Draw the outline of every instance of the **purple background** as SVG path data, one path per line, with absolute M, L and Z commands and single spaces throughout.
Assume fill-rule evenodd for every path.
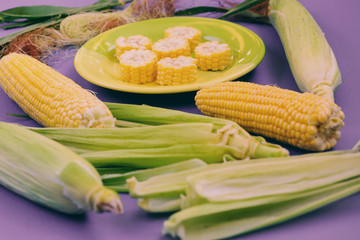
M 171 239 L 161 236 L 162 223 L 170 215 L 164 214 L 148 214 L 137 207 L 136 201 L 125 194 L 121 194 L 125 209 L 125 213 L 121 216 L 109 214 L 97 214 L 92 212 L 82 216 L 70 216 L 56 212 L 35 204 L 11 192 L 0 186 L 0 239 L 47 239 L 60 240 L 69 239 L 101 239 L 105 240 L 116 239 Z M 335 95 L 336 103 L 341 106 L 346 116 L 345 125 L 342 131 L 342 137 L 334 149 L 338 150 L 352 148 L 360 138 L 359 116 L 360 86 L 358 82 L 360 75 L 360 33 L 359 29 L 360 17 L 358 11 L 360 4 L 357 0 L 340 1 L 336 0 L 299 0 L 308 9 L 321 27 L 335 54 L 343 77 L 343 82 L 339 87 Z M 287 222 L 242 236 L 241 239 L 255 240 L 272 239 L 280 240 L 285 239 L 299 240 L 308 239 L 326 239 L 330 240 L 345 239 L 349 240 L 360 239 L 360 193 L 359 193 Z M 126 93 L 102 88 L 85 81 L 76 71 L 73 64 L 74 52 L 67 52 L 64 56 L 60 57 L 51 65 L 65 75 L 71 78 L 85 88 L 96 92 L 100 100 L 126 103 L 145 104 L 199 113 L 194 104 L 194 98 L 195 92 L 159 95 L 149 95 Z M 269 25 L 238 22 L 259 35 L 265 43 L 266 51 L 264 59 L 256 69 L 240 79 L 262 84 L 274 84 L 287 89 L 298 90 L 288 66 L 281 43 L 274 29 Z M 23 113 L 15 103 L 0 89 L 0 121 L 14 122 L 29 126 L 38 126 L 34 121 L 7 116 L 7 113 Z M 43 0 L 23 1 L 1 1 L 0 10 L 18 6 L 48 4 L 46 5 L 84 6 L 96 2 L 89 0 L 67 1 Z M 301 154 L 307 152 L 282 144 L 293 154 Z M 0 29 L 0 37 L 9 34 L 15 30 L 4 31 Z M 198 1 L 204 4 L 217 1 Z

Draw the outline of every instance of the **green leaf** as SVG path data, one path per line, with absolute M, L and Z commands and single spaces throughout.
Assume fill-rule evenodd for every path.
M 47 5 L 31 6 L 25 6 L 17 7 L 5 10 L 0 13 L 1 18 L 2 17 L 3 21 L 8 22 L 13 21 L 19 19 L 31 19 L 48 18 L 56 16 L 60 16 L 73 14 L 78 12 L 102 10 L 103 9 L 110 8 L 122 5 L 118 1 L 110 0 L 101 0 L 93 4 L 88 6 L 80 7 L 68 7 Z
M 39 23 L 44 20 L 42 19 L 37 19 L 33 20 L 28 20 L 16 22 L 2 26 L 0 28 L 6 30 L 15 28 L 24 27 L 38 23 Z
M 41 27 L 46 27 L 54 25 L 60 22 L 62 20 L 60 19 L 54 21 L 53 19 L 48 19 L 42 22 L 31 25 L 19 31 L 5 36 L 1 38 L 0 39 L 0 48 L 2 48 L 4 44 L 6 44 L 10 42 L 17 36 L 31 31 Z
M 34 6 L 18 7 L 9 9 L 1 12 L 1 15 L 5 18 L 9 17 L 12 20 L 24 18 L 29 19 L 35 19 L 47 17 L 50 17 L 58 15 L 66 14 L 69 10 L 78 9 L 78 8 L 65 7 L 55 6 L 45 5 L 42 5 L 38 6 Z
M 230 9 L 216 7 L 202 6 L 197 6 L 199 7 L 190 8 L 182 10 L 175 12 L 175 15 L 178 16 L 194 15 L 202 13 L 215 12 L 220 12 L 222 13 L 230 11 L 228 10 Z
M 254 6 L 265 2 L 267 0 L 247 0 L 239 4 L 235 7 L 230 10 L 222 16 L 218 18 L 221 19 L 225 19 L 233 16 Z
M 16 114 L 8 113 L 7 115 L 11 116 L 25 118 L 30 119 L 32 118 L 28 115 L 24 114 Z

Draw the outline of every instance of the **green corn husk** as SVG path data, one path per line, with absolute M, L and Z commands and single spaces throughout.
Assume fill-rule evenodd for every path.
M 140 169 L 136 169 L 129 167 L 98 167 L 96 169 L 101 176 L 108 175 L 116 174 L 114 175 L 122 174 L 126 174 L 126 173 L 138 170 Z
M 40 204 L 59 211 L 72 214 L 79 213 L 83 213 L 90 210 L 94 210 L 98 212 L 111 211 L 117 213 L 122 213 L 122 208 L 120 199 L 117 193 L 102 185 L 101 179 L 94 167 L 83 158 L 64 146 L 41 135 L 20 126 L 8 123 L 0 122 L 0 181 L 2 185 L 20 195 Z
M 198 158 L 208 163 L 216 163 L 228 160 L 238 160 L 248 158 L 273 157 L 288 156 L 288 151 L 278 145 L 268 144 L 262 139 L 253 137 L 238 130 L 238 126 L 231 122 L 225 120 L 222 128 L 216 127 L 213 123 L 207 122 L 189 122 L 138 127 L 105 129 L 93 129 L 85 128 L 79 129 L 59 128 L 29 128 L 32 130 L 61 143 L 75 151 L 92 163 L 97 168 L 109 168 L 118 167 L 134 169 L 152 168 L 170 164 L 194 158 Z M 172 111 L 170 110 L 160 110 L 163 111 Z
M 138 206 L 145 211 L 153 213 L 165 213 L 174 212 L 180 210 L 180 205 L 181 200 L 180 197 L 172 197 L 168 198 L 152 198 L 138 199 Z
M 334 92 L 341 82 L 341 74 L 334 54 L 321 29 L 312 16 L 303 5 L 296 0 L 269 0 L 269 19 L 271 23 L 277 31 L 282 43 L 294 78 L 300 90 L 304 92 L 310 92 L 334 101 Z
M 197 169 L 201 169 L 207 165 L 205 162 L 199 159 L 192 159 L 178 163 L 152 169 L 140 170 L 123 174 L 115 174 L 102 177 L 104 185 L 117 191 L 128 192 L 127 180 L 131 178 L 136 180 L 138 182 L 145 181 L 151 178 L 165 175 L 170 174 L 179 173 L 190 170 Z M 181 202 L 179 194 L 171 197 L 145 198 L 138 198 L 138 206 L 142 209 L 148 212 L 154 212 L 159 213 L 168 212 L 172 212 L 180 210 Z
M 342 180 L 360 176 L 360 153 L 347 153 L 345 154 L 325 155 L 321 156 L 309 157 L 305 155 L 294 159 L 289 158 L 287 161 L 273 159 L 266 162 L 264 161 L 255 163 L 249 162 L 242 164 L 234 164 L 229 167 L 225 166 L 210 170 L 200 172 L 187 178 L 186 202 L 183 206 L 194 205 L 204 202 L 221 202 L 243 200 L 269 196 L 280 196 L 284 194 L 290 194 L 324 186 L 333 184 Z
M 158 126 L 151 126 L 141 127 L 101 129 L 92 128 L 29 128 L 32 130 L 56 141 L 70 148 L 78 153 L 82 153 L 124 149 L 136 149 L 155 148 L 172 146 L 182 144 L 216 144 L 222 141 L 222 138 L 221 134 L 213 133 L 213 124 L 201 123 L 186 123 L 184 124 L 178 124 Z
M 266 142 L 264 138 L 251 136 L 248 132 L 232 121 L 198 114 L 188 113 L 181 111 L 143 105 L 126 104 L 116 103 L 105 103 L 116 119 L 134 123 L 152 125 L 176 124 L 181 123 L 212 123 L 214 127 L 213 131 L 217 131 L 224 128 L 226 126 L 230 126 L 231 129 L 234 129 L 236 141 L 238 143 L 248 144 L 248 150 L 251 150 L 249 157 L 252 158 L 275 157 L 288 156 L 289 154 L 288 150 L 284 149 L 279 145 Z
M 203 167 L 207 165 L 205 162 L 199 159 L 191 159 L 186 161 L 185 161 L 160 167 L 148 169 L 132 171 L 122 174 L 108 174 L 102 176 L 102 180 L 104 185 L 116 191 L 121 192 L 128 192 L 128 189 L 126 181 L 128 178 L 135 177 L 139 181 L 144 181 L 152 177 L 166 174 L 179 172 L 195 168 Z
M 231 125 L 242 130 L 242 134 L 249 136 L 249 135 L 246 131 L 242 129 L 235 123 L 231 121 L 219 118 L 216 118 L 198 114 L 187 113 L 182 111 L 168 109 L 146 105 L 125 104 L 119 103 L 115 103 L 105 102 L 106 105 L 112 113 L 116 119 L 135 123 L 151 125 L 178 124 L 176 123 L 210 123 L 214 124 L 215 130 L 223 128 L 226 125 Z
M 277 162 L 301 159 L 305 157 L 311 158 L 315 156 L 316 157 L 322 157 L 338 155 L 344 154 L 349 152 L 349 150 L 344 150 L 340 151 L 332 151 L 302 155 L 298 155 L 294 156 L 268 159 L 267 158 L 252 160 L 237 161 L 233 161 L 221 163 L 216 163 L 199 168 L 195 169 L 191 169 L 179 172 L 167 174 L 162 176 L 155 176 L 148 179 L 144 181 L 140 181 L 134 177 L 127 179 L 127 183 L 129 188 L 129 192 L 132 197 L 139 198 L 149 198 L 172 197 L 176 196 L 185 195 L 187 183 L 186 179 L 190 176 L 195 175 L 198 173 L 205 173 L 212 170 L 230 169 L 234 167 L 245 166 L 260 166 L 265 163 L 270 162 L 277 161 Z M 184 205 L 187 205 L 183 199 Z
M 229 237 L 244 233 L 285 221 L 360 191 L 360 143 L 350 150 L 332 151 L 300 155 L 283 158 L 262 159 L 247 161 L 235 161 L 208 165 L 204 167 L 186 170 L 181 172 L 152 177 L 144 181 L 138 181 L 133 177 L 127 180 L 130 196 L 138 198 L 139 206 L 147 211 L 181 210 L 170 217 L 164 224 L 163 233 L 186 239 L 216 239 Z M 167 206 L 171 205 L 172 209 Z
M 164 198 L 179 197 L 184 194 L 187 186 L 186 178 L 192 175 L 200 172 L 207 171 L 212 169 L 216 169 L 224 165 L 230 167 L 236 164 L 239 161 L 230 161 L 232 162 L 216 163 L 204 166 L 193 168 L 179 172 L 171 173 L 164 175 L 154 176 L 148 179 L 143 181 L 139 181 L 136 177 L 132 177 L 127 179 L 127 184 L 129 191 L 130 196 L 137 198 Z M 246 160 L 242 161 L 242 163 L 249 162 Z M 261 161 L 260 159 L 255 161 Z
M 173 215 L 164 224 L 164 232 L 181 238 L 192 239 L 215 239 L 228 237 L 241 234 L 284 221 L 300 215 L 360 191 L 360 143 L 351 150 L 330 152 L 323 154 L 311 154 L 279 159 L 272 159 L 266 162 L 262 161 L 233 162 L 231 166 L 227 166 L 202 170 L 186 177 L 187 186 L 185 195 L 181 200 L 181 206 L 183 210 Z
M 163 234 L 167 234 L 182 239 L 193 240 L 191 239 L 202 240 L 222 239 L 246 233 L 266 227 L 274 225 L 304 214 L 318 208 L 360 191 L 360 177 L 356 178 L 304 192 L 297 193 L 289 195 L 283 195 L 281 198 L 271 199 L 266 203 L 260 198 L 242 201 L 232 201 L 220 203 L 207 203 L 198 205 L 184 209 L 173 214 L 163 225 Z
M 243 155 L 242 151 L 235 147 L 223 145 L 193 144 L 183 144 L 174 146 L 159 148 L 129 149 L 102 151 L 82 153 L 81 156 L 88 160 L 91 164 L 97 168 L 106 167 L 116 167 L 120 166 L 125 167 L 130 167 L 134 169 L 153 168 L 176 163 L 194 158 L 198 158 L 209 164 L 242 159 Z

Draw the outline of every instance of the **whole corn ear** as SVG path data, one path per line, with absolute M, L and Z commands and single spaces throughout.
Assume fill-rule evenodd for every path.
M 269 19 L 271 23 L 277 31 L 282 43 L 293 75 L 300 90 L 304 92 L 310 92 L 326 98 L 330 100 L 334 100 L 334 91 L 341 82 L 341 74 L 334 54 L 321 29 L 307 9 L 296 0 L 269 0 Z
M 3 57 L 0 61 L 0 85 L 8 96 L 13 100 L 32 118 L 45 127 L 89 127 L 93 128 L 114 127 L 115 120 L 107 107 L 98 98 L 88 91 L 82 88 L 70 79 L 57 72 L 56 70 L 25 54 L 12 53 Z
M 117 213 L 122 213 L 122 206 L 119 196 L 113 191 L 103 186 L 101 179 L 94 167 L 83 158 L 62 145 L 41 135 L 20 126 L 8 123 L 0 122 L 0 183 L 7 188 L 33 201 L 48 207 L 62 212 L 74 214 L 81 213 L 92 210 L 99 212 L 109 211 Z
M 251 132 L 269 137 L 307 150 L 322 151 L 329 149 L 336 145 L 337 141 L 341 135 L 340 129 L 344 126 L 344 114 L 339 107 L 334 102 L 319 96 L 309 93 L 301 93 L 272 86 L 264 86 L 252 83 L 240 82 L 224 82 L 206 87 L 197 92 L 195 99 L 197 107 L 205 114 L 216 117 L 225 118 L 236 122 L 245 129 Z

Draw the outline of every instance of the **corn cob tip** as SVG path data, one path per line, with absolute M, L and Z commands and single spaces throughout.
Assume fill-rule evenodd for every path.
M 101 212 L 99 213 L 106 212 L 111 212 L 117 214 L 122 214 L 123 212 L 123 208 L 122 203 L 119 196 L 116 192 L 105 187 L 102 187 L 92 195 L 91 200 L 93 208 L 96 212 Z

